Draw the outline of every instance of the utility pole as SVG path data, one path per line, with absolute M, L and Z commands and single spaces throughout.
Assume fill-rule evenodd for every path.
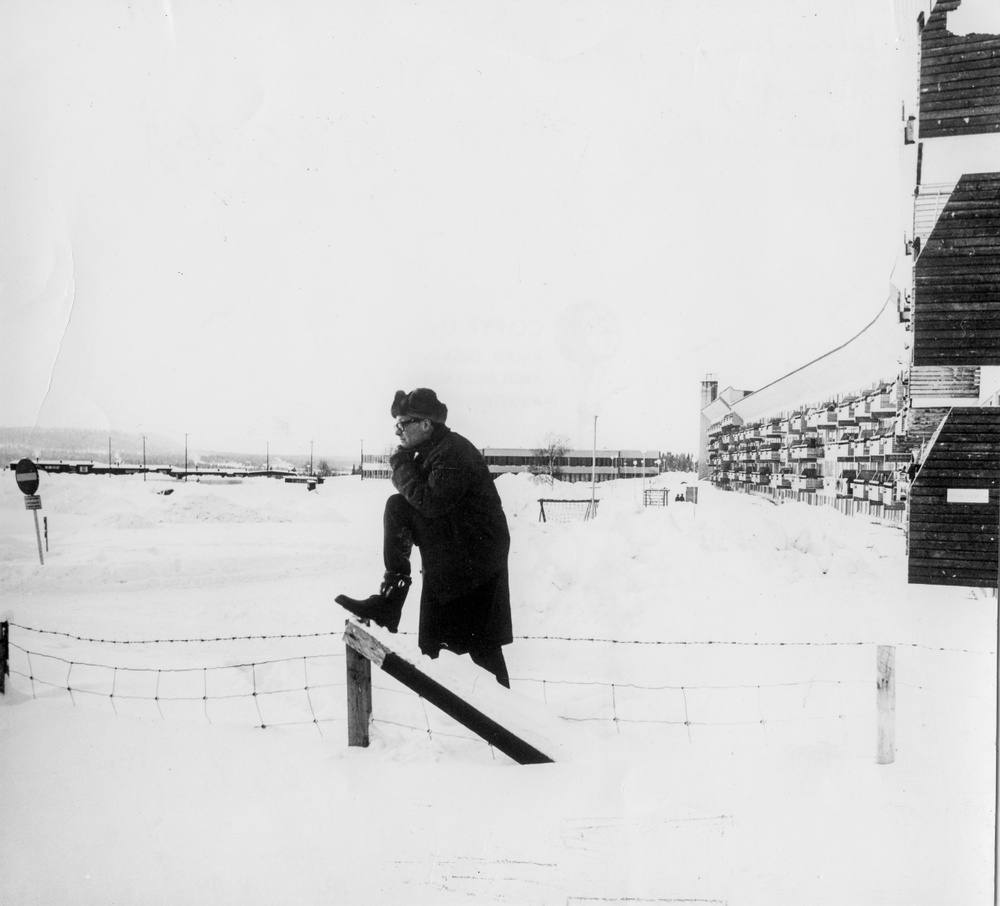
M 310 444 L 310 469 L 309 474 L 314 476 L 313 457 L 313 442 L 311 439 Z
M 142 435 L 143 447 L 143 473 L 144 483 L 146 480 L 147 471 L 146 468 L 146 435 Z
M 593 514 L 596 491 L 596 463 L 597 441 L 597 422 L 598 416 L 594 415 L 593 442 L 592 475 L 591 514 Z

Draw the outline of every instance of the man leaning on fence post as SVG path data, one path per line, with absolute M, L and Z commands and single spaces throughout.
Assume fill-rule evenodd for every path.
M 446 426 L 448 410 L 432 389 L 419 388 L 409 392 L 397 391 L 391 407 L 400 444 L 390 458 L 391 480 L 398 493 L 389 496 L 384 509 L 383 557 L 385 573 L 378 593 L 362 600 L 340 595 L 335 600 L 353 614 L 396 633 L 411 581 L 410 555 L 414 544 L 420 549 L 423 580 L 420 605 L 418 643 L 422 652 L 435 659 L 442 649 L 471 656 L 472 661 L 492 673 L 502 685 L 510 687 L 502 646 L 513 641 L 508 579 L 509 532 L 501 501 L 485 459 L 472 443 Z

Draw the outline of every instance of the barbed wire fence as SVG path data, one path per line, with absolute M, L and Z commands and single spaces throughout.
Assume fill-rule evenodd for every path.
M 68 697 L 74 706 L 93 701 L 116 714 L 252 726 L 262 729 L 312 727 L 323 737 L 332 730 L 347 734 L 345 650 L 339 650 L 341 632 L 177 638 L 123 639 L 98 638 L 10 623 L 7 633 L 8 657 L 6 668 L 21 692 L 34 698 Z M 741 683 L 651 682 L 512 676 L 512 689 L 540 701 L 568 723 L 586 724 L 607 735 L 665 736 L 672 741 L 695 741 L 695 735 L 752 733 L 766 745 L 781 728 L 802 735 L 806 725 L 822 725 L 846 740 L 848 721 L 868 720 L 874 709 L 875 672 L 861 670 L 853 663 L 844 668 L 847 676 L 818 676 Z M 329 640 L 338 651 L 194 666 L 132 666 L 61 656 L 27 641 L 54 637 L 89 646 L 207 646 L 213 643 Z M 379 696 L 372 722 L 386 735 L 416 733 L 440 744 L 490 746 L 387 675 L 372 684 Z M 649 640 L 541 635 L 516 638 L 530 643 L 582 645 L 629 649 L 787 649 L 877 649 L 872 641 L 805 641 Z M 947 682 L 938 687 L 929 682 L 899 682 L 905 693 L 965 698 L 993 703 L 993 690 L 969 687 L 963 693 Z M 936 655 L 956 655 L 972 659 L 995 658 L 995 652 L 898 642 L 895 647 Z M 954 667 L 946 667 L 937 674 L 948 676 Z

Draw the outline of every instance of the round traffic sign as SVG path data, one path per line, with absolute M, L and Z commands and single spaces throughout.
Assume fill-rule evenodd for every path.
M 34 495 L 39 487 L 39 476 L 37 466 L 29 459 L 25 458 L 20 460 L 16 465 L 15 470 L 16 479 L 19 489 L 26 495 Z

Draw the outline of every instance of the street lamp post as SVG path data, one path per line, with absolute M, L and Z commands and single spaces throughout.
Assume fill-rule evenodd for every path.
M 146 481 L 147 470 L 146 467 L 146 435 L 142 435 L 143 447 L 143 473 L 144 481 Z
M 185 460 L 184 477 L 184 481 L 187 482 L 188 476 L 188 433 L 185 433 Z
M 597 437 L 597 421 L 598 417 L 596 414 L 594 417 L 593 437 L 592 460 L 592 487 L 590 511 L 592 516 L 594 515 L 594 510 L 596 495 L 596 467 Z

